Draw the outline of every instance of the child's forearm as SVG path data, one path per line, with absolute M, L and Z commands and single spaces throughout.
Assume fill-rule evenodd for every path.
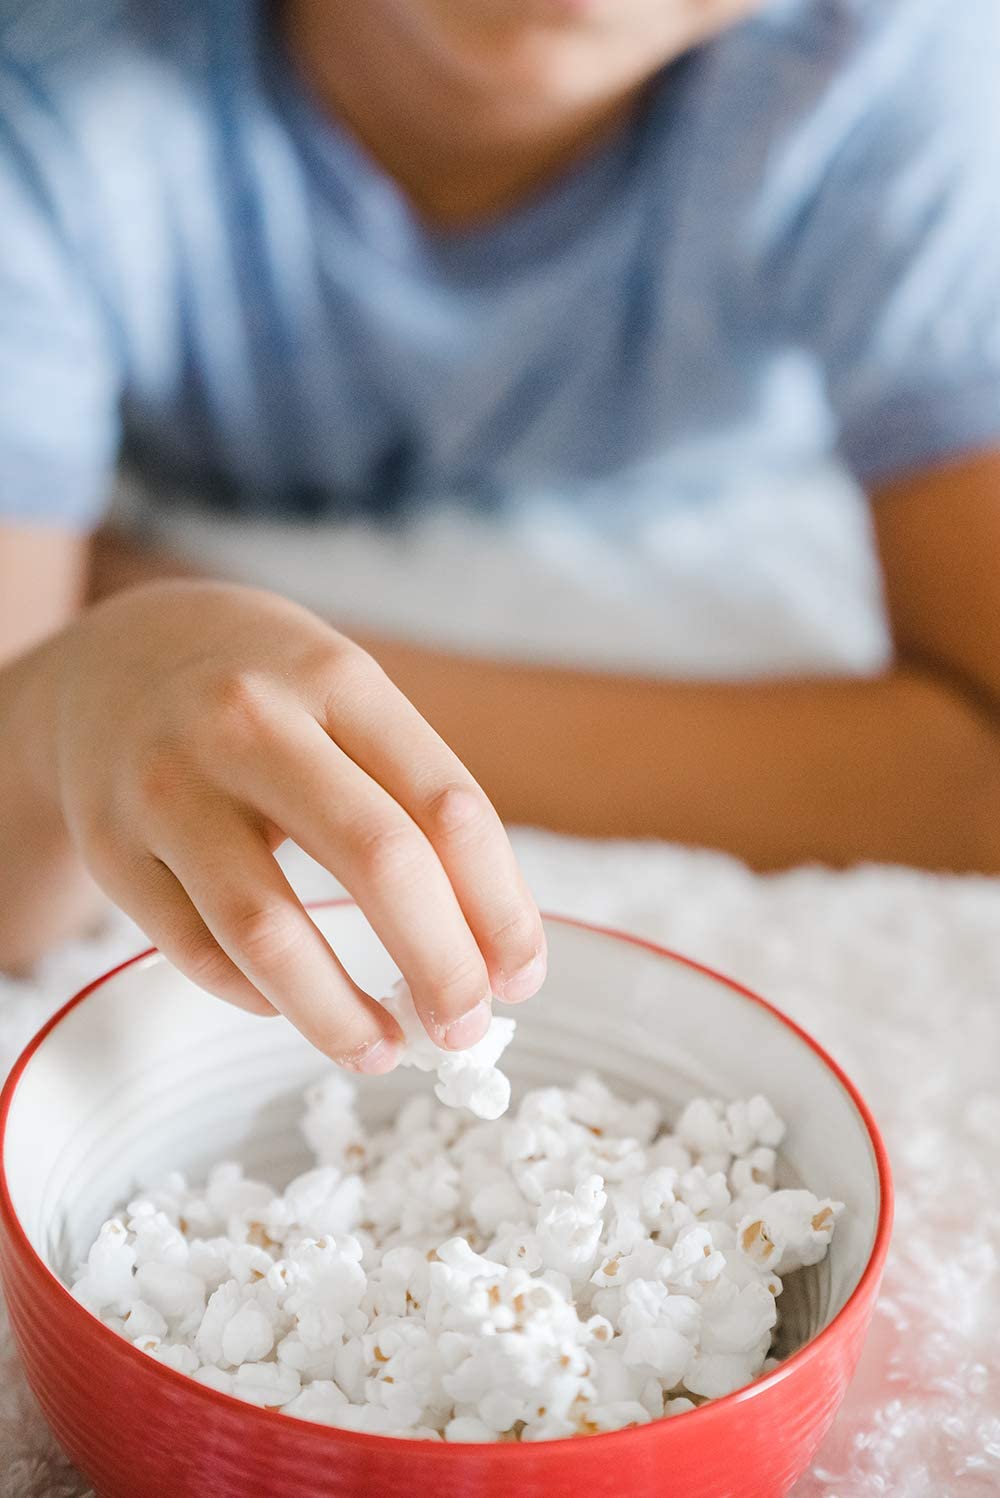
M 16 970 L 34 960 L 44 949 L 82 927 L 99 909 L 99 896 L 71 843 L 59 805 L 54 760 L 55 660 L 59 648 L 58 637 L 0 670 L 0 970 Z
M 710 685 L 634 680 L 551 669 L 502 666 L 367 642 L 389 673 L 467 763 L 507 818 L 583 834 L 658 837 L 727 849 L 763 869 L 814 859 L 841 865 L 864 859 L 947 869 L 1000 872 L 1000 722 L 941 677 L 905 666 L 877 679 Z

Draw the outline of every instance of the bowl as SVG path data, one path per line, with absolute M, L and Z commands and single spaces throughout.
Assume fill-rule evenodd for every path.
M 195 1179 L 220 1157 L 239 1157 L 253 1173 L 280 1185 L 307 1163 L 298 1129 L 302 1089 L 329 1065 L 285 1021 L 257 1019 L 207 997 L 152 951 L 114 969 L 71 1000 L 26 1048 L 0 1095 L 0 1273 L 27 1376 L 59 1442 L 102 1498 L 486 1498 L 618 1498 L 674 1494 L 694 1498 L 779 1498 L 805 1469 L 833 1418 L 857 1362 L 876 1297 L 890 1234 L 891 1186 L 885 1148 L 858 1091 L 813 1040 L 762 999 L 714 972 L 642 940 L 566 920 L 549 918 L 550 975 L 541 996 L 518 1010 L 518 1035 L 505 1060 L 515 1088 L 570 1080 L 592 1068 L 626 1096 L 657 1095 L 674 1114 L 693 1095 L 745 1096 L 764 1091 L 788 1124 L 780 1184 L 804 1183 L 847 1204 L 825 1262 L 791 1281 L 781 1308 L 785 1361 L 767 1377 L 690 1413 L 633 1429 L 568 1440 L 518 1444 L 454 1445 L 381 1437 L 326 1427 L 254 1407 L 200 1385 L 144 1355 L 85 1310 L 63 1283 L 102 1222 L 138 1185 L 179 1167 Z M 337 901 L 312 914 L 359 983 L 378 993 L 395 977 L 393 965 L 355 906 Z M 361 1112 L 376 1123 L 428 1080 L 406 1071 L 361 1082 Z

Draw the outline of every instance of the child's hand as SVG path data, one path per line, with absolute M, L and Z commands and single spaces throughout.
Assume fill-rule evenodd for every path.
M 428 1030 L 438 1043 L 459 1049 L 477 1040 L 488 1025 L 490 992 L 514 1001 L 534 994 L 544 974 L 544 932 L 498 816 L 469 773 L 368 655 L 309 613 L 274 595 L 231 586 L 170 583 L 136 589 L 90 611 L 62 637 L 58 676 L 56 744 L 59 784 L 66 821 L 94 878 L 183 972 L 219 996 L 255 1012 L 282 1011 L 323 1052 L 364 1072 L 389 1070 L 401 1035 L 393 1019 L 353 983 L 300 905 L 271 854 L 290 836 L 349 889 L 402 971 Z

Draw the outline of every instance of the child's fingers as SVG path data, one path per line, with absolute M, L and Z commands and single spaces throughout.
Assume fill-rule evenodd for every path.
M 406 810 L 431 842 L 443 864 L 477 944 L 487 964 L 494 993 L 512 1001 L 528 998 L 540 987 L 545 972 L 545 942 L 540 914 L 526 887 L 505 829 L 487 796 L 452 751 L 370 657 L 358 649 L 347 656 L 347 669 L 340 663 L 341 683 L 324 701 L 321 720 L 329 736 Z
M 117 877 L 100 879 L 106 891 L 140 926 L 154 944 L 175 967 L 200 987 L 241 1009 L 263 1016 L 274 1016 L 278 1011 L 224 952 L 211 934 L 173 873 L 153 855 L 145 855 L 129 873 L 128 883 L 119 889 Z
M 392 797 L 334 744 L 313 717 L 277 703 L 272 726 L 261 725 L 252 752 L 231 757 L 223 770 L 228 791 L 266 817 L 333 873 L 353 895 L 408 982 L 418 1011 L 430 1034 L 440 1044 L 460 1049 L 478 1039 L 489 1023 L 490 980 L 488 970 L 443 867 L 428 839 Z
M 186 808 L 176 807 L 169 827 L 158 832 L 156 854 L 170 868 L 219 947 L 260 992 L 319 1049 L 340 1063 L 368 1072 L 388 1071 L 395 1064 L 403 1038 L 398 1026 L 386 1010 L 354 983 L 300 903 L 261 836 L 236 807 L 220 800 L 202 803 L 193 800 Z M 147 919 L 151 930 L 155 931 L 156 914 Z

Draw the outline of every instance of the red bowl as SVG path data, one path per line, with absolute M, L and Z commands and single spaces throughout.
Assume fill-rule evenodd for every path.
M 62 1281 L 107 1215 L 138 1183 L 179 1167 L 195 1175 L 216 1159 L 236 1154 L 256 1173 L 278 1180 L 303 1164 L 295 1123 L 301 1090 L 326 1064 L 282 1020 L 266 1024 L 201 995 L 156 953 L 144 953 L 85 988 L 48 1023 L 23 1053 L 0 1096 L 0 1274 L 27 1377 L 59 1441 L 102 1498 L 413 1498 L 559 1498 L 676 1495 L 693 1498 L 779 1498 L 805 1469 L 834 1417 L 858 1360 L 878 1290 L 891 1229 L 892 1196 L 887 1154 L 868 1110 L 850 1081 L 814 1041 L 766 1002 L 729 980 L 656 946 L 619 934 L 554 918 L 548 922 L 551 975 L 541 998 L 519 1010 L 519 1032 L 509 1055 L 515 1086 L 565 1081 L 594 1063 L 624 1093 L 658 1095 L 675 1108 L 694 1094 L 745 1095 L 765 1091 L 790 1126 L 782 1160 L 787 1182 L 801 1181 L 848 1204 L 826 1262 L 804 1282 L 786 1318 L 802 1345 L 766 1378 L 686 1415 L 615 1433 L 533 1444 L 453 1445 L 371 1436 L 305 1422 L 221 1395 L 150 1359 L 97 1320 L 72 1297 Z M 313 914 L 359 981 L 378 992 L 392 967 L 355 907 L 340 901 Z M 374 1121 L 397 1108 L 401 1095 L 425 1084 L 411 1073 L 364 1083 L 362 1107 Z

